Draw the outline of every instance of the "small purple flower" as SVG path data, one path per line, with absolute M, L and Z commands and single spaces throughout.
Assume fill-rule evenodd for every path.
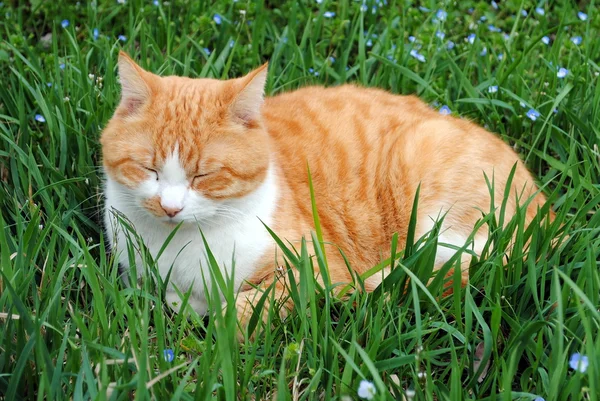
M 492 85 L 494 86 L 489 86 L 488 88 L 488 92 L 491 93 L 497 93 L 498 91 L 498 86 L 496 85 Z
M 65 19 L 61 21 L 61 25 L 63 28 L 67 28 L 70 24 L 70 21 L 67 19 Z
M 439 110 L 439 113 L 442 115 L 449 115 L 451 114 L 451 110 L 447 105 L 443 105 Z
M 574 43 L 576 45 L 580 45 L 582 42 L 582 37 L 580 36 L 576 36 L 571 38 L 572 43 Z
M 437 31 L 435 34 L 435 36 L 441 40 L 443 40 L 445 37 L 445 33 L 440 31 Z
M 222 22 L 222 18 L 219 14 L 215 14 L 213 17 L 213 21 L 218 25 L 220 25 Z
M 474 43 L 476 38 L 476 34 L 472 33 L 468 35 L 467 40 L 470 44 L 473 44 Z
M 526 114 L 528 118 L 529 118 L 533 121 L 536 121 L 540 116 L 540 114 L 537 110 L 533 109 L 529 109 Z
M 46 121 L 46 120 L 44 116 L 40 114 L 36 114 L 34 118 L 37 121 L 41 123 L 45 123 Z
M 448 15 L 446 11 L 441 9 L 438 9 L 436 13 L 436 18 L 440 20 L 440 21 L 444 21 L 447 19 L 447 15 Z
M 541 40 L 544 44 L 549 45 L 551 40 L 550 39 L 548 36 L 543 36 Z
M 455 43 L 453 41 L 449 40 L 447 43 L 447 47 L 446 45 L 447 50 L 451 50 L 455 47 Z
M 544 16 L 545 14 L 545 10 L 543 8 L 539 7 L 538 6 L 535 10 L 535 12 L 539 15 Z
M 335 17 L 336 13 L 331 11 L 327 11 L 323 13 L 323 16 L 326 18 L 331 18 Z
M 579 353 L 576 353 L 572 354 L 569 360 L 569 365 L 571 369 L 576 370 L 582 373 L 586 372 L 589 365 L 589 361 L 588 357 Z
M 119 35 L 118 38 L 119 41 L 125 42 L 127 39 L 128 38 L 124 35 Z
M 569 70 L 565 68 L 561 67 L 560 67 L 557 73 L 557 77 L 559 78 L 563 78 L 567 76 L 569 72 Z
M 588 19 L 588 15 L 587 14 L 580 11 L 580 12 L 577 13 L 578 18 L 583 21 L 586 21 Z
M 171 362 L 174 360 L 174 353 L 172 349 L 165 349 L 163 352 L 163 354 L 165 361 L 170 363 Z
M 97 40 L 99 36 L 99 32 L 98 28 L 94 28 L 92 34 L 93 32 L 93 39 L 96 40 Z

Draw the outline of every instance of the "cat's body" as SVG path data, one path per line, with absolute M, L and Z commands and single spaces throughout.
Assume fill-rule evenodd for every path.
M 544 198 L 514 151 L 499 138 L 470 122 L 437 113 L 415 97 L 396 96 L 383 91 L 347 85 L 331 89 L 312 87 L 262 100 L 266 68 L 258 69 L 242 79 L 227 81 L 201 80 L 173 77 L 160 78 L 144 71 L 122 54 L 119 65 L 123 87 L 123 101 L 103 134 L 104 165 L 107 173 L 106 218 L 109 234 L 123 265 L 129 266 L 123 230 L 113 239 L 112 208 L 120 211 L 129 218 L 151 252 L 156 255 L 178 221 L 184 223 L 159 260 L 160 273 L 165 277 L 172 265 L 171 282 L 183 292 L 193 285 L 191 304 L 199 313 L 205 313 L 204 287 L 209 276 L 199 224 L 219 264 L 229 269 L 235 257 L 235 282 L 242 292 L 238 302 L 242 315 L 254 291 L 249 284 L 270 285 L 276 274 L 276 248 L 263 223 L 272 228 L 281 238 L 296 245 L 314 229 L 307 170 L 310 166 L 325 242 L 332 243 L 327 248 L 331 282 L 349 282 L 351 277 L 337 247 L 342 249 L 353 269 L 361 274 L 388 256 L 391 236 L 396 233 L 404 244 L 415 193 L 420 184 L 417 236 L 428 233 L 437 218 L 446 213 L 439 242 L 462 247 L 483 211 L 490 211 L 490 197 L 484 174 L 495 181 L 496 205 L 500 205 L 507 177 L 517 162 L 513 188 L 523 201 L 535 195 L 526 212 L 530 222 Z M 454 253 L 449 247 L 439 246 L 437 263 L 441 264 Z M 472 246 L 477 254 L 486 239 L 486 230 L 479 231 Z M 516 208 L 516 196 L 510 196 L 506 214 L 511 217 Z M 368 279 L 366 288 L 371 291 L 382 279 Z M 166 296 L 169 302 L 179 301 L 174 291 Z

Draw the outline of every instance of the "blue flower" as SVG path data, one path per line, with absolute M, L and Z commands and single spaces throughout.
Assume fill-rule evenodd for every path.
M 541 40 L 544 44 L 549 45 L 551 40 L 550 39 L 548 36 L 543 36 Z
M 449 40 L 447 43 L 446 49 L 451 50 L 455 47 L 455 43 L 453 41 Z
M 409 42 L 413 43 L 413 41 L 414 43 L 416 39 L 415 37 L 411 35 L 411 36 L 408 37 Z
M 529 118 L 533 121 L 536 121 L 539 116 L 540 118 L 540 114 L 537 110 L 533 109 L 529 109 L 526 114 L 528 118 Z
M 572 37 L 571 40 L 575 45 L 580 45 L 582 42 L 582 37 L 580 36 L 574 36 L 576 37 Z
M 420 55 L 416 49 L 412 49 L 409 54 L 413 57 L 417 59 L 417 60 L 421 62 L 425 62 L 426 61 L 425 57 L 421 54 Z
M 423 6 L 419 6 L 419 10 L 423 12 L 430 12 L 431 10 Z
M 440 108 L 439 113 L 442 115 L 450 115 L 451 113 L 451 109 L 446 105 L 444 105 Z
M 335 61 L 335 58 L 332 56 L 331 56 L 328 58 L 331 64 L 332 62 L 332 65 Z
M 546 400 L 542 397 L 539 396 L 537 397 L 532 401 L 544 401 Z
M 126 2 L 126 0 L 117 0 L 117 3 L 120 4 L 125 4 Z
M 503 33 L 503 38 L 504 40 L 508 40 L 510 39 L 510 35 L 506 33 Z
M 485 46 L 480 53 L 480 56 L 486 56 L 487 54 L 487 49 Z
M 521 10 L 521 14 L 523 17 L 527 17 L 528 14 L 526 10 Z
M 441 9 L 438 9 L 436 13 L 436 18 L 442 21 L 445 21 L 448 15 L 446 11 Z
M 99 36 L 99 32 L 98 28 L 94 28 L 92 34 L 93 32 L 93 39 L 96 40 L 97 40 Z
M 119 41 L 125 42 L 127 39 L 128 38 L 124 35 L 119 35 L 118 38 Z
M 488 26 L 489 31 L 498 33 L 503 31 L 499 28 L 494 26 L 494 25 L 491 24 L 489 25 Z
M 443 40 L 445 37 L 445 33 L 440 31 L 437 31 L 435 34 L 435 36 L 441 40 Z
M 539 15 L 544 16 L 545 14 L 545 10 L 543 8 L 539 7 L 538 6 L 535 10 L 535 12 Z
M 60 69 L 63 70 L 65 69 L 65 63 L 60 63 L 59 66 Z
M 368 6 L 366 4 L 362 4 L 360 8 L 361 13 L 362 12 L 366 12 L 368 10 Z
M 499 53 L 497 56 L 497 58 L 500 62 L 501 61 L 504 59 L 504 55 L 503 53 Z
M 235 42 L 233 39 L 229 41 L 229 47 L 232 48 L 233 48 L 233 47 L 235 43 Z
M 213 21 L 218 25 L 220 25 L 222 22 L 222 18 L 219 14 L 215 14 L 213 17 Z
M 164 358 L 166 362 L 172 362 L 174 359 L 174 353 L 172 349 L 165 349 L 163 352 Z
M 48 82 L 46 83 L 47 87 L 52 87 L 53 83 L 52 85 L 52 82 Z
M 46 121 L 46 120 L 43 115 L 39 114 L 36 114 L 34 118 L 37 121 L 41 123 L 45 123 Z
M 376 389 L 375 385 L 371 382 L 366 380 L 361 380 L 359 387 L 357 391 L 357 394 L 360 398 L 370 400 L 374 399 L 376 393 Z
M 569 365 L 571 369 L 576 370 L 582 373 L 585 373 L 589 365 L 589 361 L 588 357 L 579 353 L 576 353 L 572 354 L 569 360 Z
M 580 20 L 585 21 L 588 19 L 588 15 L 582 12 L 578 12 L 577 15 Z
M 497 93 L 498 91 L 498 86 L 496 85 L 492 85 L 494 86 L 489 86 L 488 88 L 488 92 L 491 93 Z
M 327 11 L 323 13 L 323 16 L 326 18 L 331 18 L 335 17 L 336 13 L 331 11 Z
M 210 55 L 211 54 L 211 50 L 208 48 L 203 48 L 203 49 L 207 55 Z
M 481 16 L 479 20 L 481 22 L 485 22 L 487 19 L 487 17 L 485 16 Z
M 153 4 L 154 6 L 158 6 L 160 5 L 159 0 L 153 0 Z
M 567 76 L 569 72 L 569 70 L 565 68 L 561 67 L 560 67 L 557 73 L 557 77 L 559 78 L 563 78 Z
M 321 4 L 323 0 L 316 0 L 317 5 L 318 4 Z
M 491 3 L 492 7 L 496 10 L 499 8 L 497 3 L 495 2 L 497 1 L 492 0 Z
M 63 28 L 67 28 L 70 24 L 70 21 L 67 19 L 65 19 L 61 21 L 61 25 Z
M 366 46 L 368 47 L 372 47 L 373 44 L 371 39 L 368 39 L 366 42 Z
M 476 34 L 472 33 L 468 35 L 467 40 L 470 44 L 473 44 L 476 38 Z

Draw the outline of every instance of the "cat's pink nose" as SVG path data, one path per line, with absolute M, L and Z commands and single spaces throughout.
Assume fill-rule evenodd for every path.
M 173 217 L 179 213 L 182 209 L 183 208 L 178 208 L 166 207 L 161 205 L 162 208 L 168 216 L 172 218 Z

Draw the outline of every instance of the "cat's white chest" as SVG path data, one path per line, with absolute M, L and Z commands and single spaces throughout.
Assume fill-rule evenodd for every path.
M 157 262 L 160 274 L 163 279 L 170 275 L 170 280 L 166 297 L 168 304 L 175 302 L 174 309 L 178 309 L 179 298 L 173 287 L 177 287 L 182 294 L 192 288 L 189 304 L 200 314 L 208 312 L 205 294 L 211 285 L 210 270 L 202 234 L 203 234 L 215 259 L 219 264 L 220 270 L 228 275 L 232 274 L 232 260 L 235 260 L 234 282 L 236 291 L 259 267 L 258 263 L 262 256 L 272 248 L 273 241 L 262 222 L 268 225 L 272 223 L 276 205 L 277 191 L 274 176 L 270 173 L 262 186 L 244 200 L 236 200 L 236 209 L 245 212 L 234 217 L 220 217 L 217 224 L 202 225 L 186 224 L 182 225 L 160 255 Z M 153 257 L 156 258 L 175 226 L 159 222 L 152 216 L 139 210 L 122 192 L 124 188 L 108 179 L 106 189 L 106 206 L 105 219 L 107 231 L 113 251 L 117 253 L 119 261 L 124 268 L 130 269 L 127 236 L 123 228 L 115 225 L 115 217 L 111 211 L 118 210 L 129 219 Z M 141 254 L 134 250 L 138 277 L 145 273 Z

